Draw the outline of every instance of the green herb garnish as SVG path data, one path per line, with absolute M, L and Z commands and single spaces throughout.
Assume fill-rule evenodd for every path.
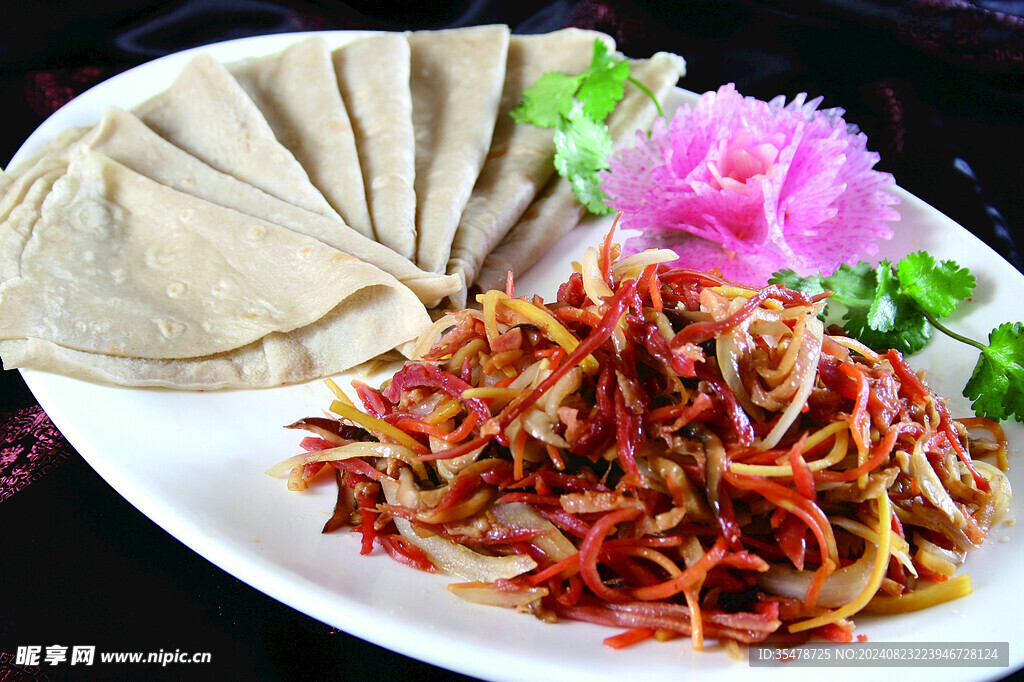
M 647 88 L 630 76 L 630 61 L 612 54 L 603 40 L 596 39 L 591 63 L 588 70 L 574 77 L 561 72 L 548 72 L 522 93 L 521 102 L 509 113 L 516 122 L 555 129 L 555 167 L 559 174 L 571 182 L 576 195 L 590 212 L 601 215 L 611 213 L 606 194 L 600 188 L 598 172 L 608 169 L 607 158 L 612 148 L 612 141 L 605 119 L 623 97 L 626 81 L 630 82 L 655 99 Z
M 606 202 L 608 197 L 600 187 L 598 173 L 607 168 L 607 159 L 612 149 L 612 142 L 606 126 L 589 118 L 584 112 L 584 105 L 577 104 L 564 120 L 566 124 L 557 126 L 555 132 L 556 153 L 554 163 L 557 173 L 571 181 L 575 195 L 593 214 L 605 214 L 611 211 Z
M 883 259 L 876 268 L 862 262 L 854 266 L 843 265 L 833 275 L 802 277 L 787 269 L 774 274 L 770 281 L 810 293 L 833 292 L 831 299 L 846 308 L 842 318 L 846 333 L 873 348 L 894 348 L 906 354 L 918 352 L 931 340 L 934 329 L 978 349 L 981 353 L 972 375 L 962 394 L 970 399 L 977 415 L 1002 421 L 1011 417 L 1024 423 L 1024 326 L 1019 322 L 1002 324 L 990 333 L 987 345 L 949 329 L 941 320 L 954 312 L 960 303 L 972 295 L 976 281 L 970 271 L 951 260 L 936 261 L 930 254 L 920 251 L 909 255 L 894 265 Z

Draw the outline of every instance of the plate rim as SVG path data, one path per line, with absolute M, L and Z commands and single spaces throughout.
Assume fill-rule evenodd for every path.
M 200 528 L 174 517 L 174 510 L 160 507 L 147 493 L 117 471 L 116 462 L 107 459 L 81 431 L 53 393 L 49 374 L 35 370 L 21 370 L 22 376 L 42 407 L 87 463 L 121 496 L 164 530 L 201 556 L 266 595 L 318 620 L 335 625 L 312 589 L 302 605 L 297 605 L 294 588 L 275 583 L 277 568 L 238 552 L 234 542 L 224 543 L 222 538 L 204 534 Z M 152 70 L 154 65 L 166 66 L 206 51 L 232 50 L 256 43 L 265 54 L 282 45 L 310 36 L 323 35 L 352 38 L 379 32 L 314 31 L 269 34 L 239 38 L 190 48 L 153 59 L 114 76 L 90 88 L 46 119 L 26 140 L 12 158 L 9 166 L 19 162 L 45 142 L 52 128 L 69 114 L 61 112 L 87 93 L 111 89 L 138 77 L 139 69 Z M 516 679 L 512 670 L 496 672 L 492 666 L 466 667 L 463 653 L 457 649 L 431 648 L 432 639 L 412 637 L 397 643 L 389 636 L 396 629 L 420 636 L 419 625 L 407 623 L 400 618 L 386 616 L 371 627 L 342 627 L 346 632 L 394 651 L 441 667 L 488 679 Z M 932 212 L 962 232 L 959 237 L 966 239 L 989 260 L 994 259 L 1024 283 L 1024 277 L 986 243 L 930 205 L 902 188 L 895 188 L 900 203 Z M 593 679 L 594 671 L 558 669 L 562 678 Z M 1024 664 L 1024 651 L 1011 660 L 1011 670 Z M 158 392 L 162 389 L 121 389 L 128 391 Z M 295 579 L 310 582 L 308 578 L 293 572 Z M 281 496 L 290 494 L 278 481 Z M 600 638 L 594 638 L 594 648 L 601 647 Z M 697 97 L 696 93 L 679 89 L 688 96 Z

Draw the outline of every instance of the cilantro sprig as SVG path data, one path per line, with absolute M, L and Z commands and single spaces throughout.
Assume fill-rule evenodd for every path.
M 1001 421 L 1012 417 L 1024 423 L 1024 325 L 1020 322 L 1002 324 L 991 331 L 986 344 L 962 335 L 947 327 L 942 320 L 952 314 L 962 302 L 971 297 L 977 282 L 972 273 L 951 260 L 938 261 L 926 252 L 920 251 L 909 255 L 894 265 L 884 259 L 875 267 L 863 262 L 854 266 L 842 265 L 833 275 L 802 277 L 790 269 L 774 273 L 770 281 L 813 294 L 832 291 L 831 299 L 845 308 L 842 318 L 846 333 L 873 348 L 894 348 L 908 355 L 921 350 L 931 339 L 935 330 L 979 350 L 980 354 L 974 370 L 962 393 L 970 399 L 977 415 Z
M 662 111 L 654 95 L 641 83 L 631 76 L 629 61 L 610 52 L 605 42 L 596 38 L 591 63 L 587 71 L 575 76 L 549 71 L 523 92 L 519 104 L 509 112 L 515 121 L 543 128 L 553 128 L 556 151 L 554 163 L 558 173 L 572 183 L 575 194 L 591 213 L 600 215 L 610 213 L 606 195 L 600 187 L 598 173 L 608 168 L 607 158 L 612 148 L 612 139 L 605 120 L 623 96 L 626 82 L 630 82 L 653 99 L 660 115 Z

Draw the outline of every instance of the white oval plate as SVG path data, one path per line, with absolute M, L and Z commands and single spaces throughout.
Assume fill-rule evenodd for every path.
M 332 398 L 321 382 L 257 391 L 182 392 L 105 386 L 38 371 L 24 371 L 25 380 L 51 419 L 94 469 L 135 507 L 199 554 L 273 598 L 350 634 L 435 665 L 489 680 L 629 680 L 679 680 L 698 673 L 705 680 L 730 678 L 747 671 L 747 662 L 732 660 L 715 646 L 699 654 L 685 638 L 666 643 L 648 642 L 617 652 L 601 645 L 603 638 L 618 631 L 582 623 L 547 624 L 506 610 L 469 604 L 446 592 L 449 579 L 403 567 L 379 552 L 360 557 L 357 535 L 319 533 L 334 504 L 333 482 L 296 494 L 262 472 L 269 466 L 298 452 L 298 434 L 278 427 L 321 412 Z M 920 613 L 884 618 L 857 617 L 858 632 L 877 642 L 1010 641 L 1011 668 L 925 667 L 903 669 L 904 679 L 975 680 L 1001 677 L 1024 664 L 1024 630 L 1018 624 L 1024 601 L 1017 577 L 1024 573 L 1024 545 L 1011 524 L 995 527 L 990 542 L 967 560 L 975 591 L 967 598 Z M 897 189 L 902 216 L 895 239 L 882 245 L 881 257 L 894 259 L 923 248 L 939 258 L 952 258 L 975 273 L 979 281 L 975 298 L 950 324 L 980 340 L 998 323 L 1024 319 L 1024 277 L 977 238 L 915 197 Z M 231 41 L 171 55 L 129 70 L 87 91 L 54 114 L 28 139 L 14 160 L 25 158 L 70 125 L 92 125 L 109 104 L 129 108 L 168 86 L 189 58 L 201 49 L 224 61 L 274 52 L 304 35 L 282 34 Z M 600 242 L 611 222 L 607 220 L 589 220 L 567 236 L 543 261 L 517 279 L 517 293 L 539 293 L 549 300 L 587 246 Z M 969 402 L 959 396 L 978 356 L 966 346 L 941 338 L 912 360 L 939 392 L 952 397 L 953 414 L 968 415 Z M 822 669 L 783 667 L 756 670 L 762 679 L 820 680 Z M 1018 515 L 1024 498 L 1024 465 L 1010 471 L 1018 497 L 1013 509 Z M 1014 452 L 1024 447 L 1024 428 L 1008 423 L 1007 432 Z M 851 667 L 832 667 L 825 673 L 832 678 L 861 677 L 864 671 Z M 321 34 L 336 46 L 360 34 L 329 32 Z M 678 103 L 695 95 L 677 90 Z

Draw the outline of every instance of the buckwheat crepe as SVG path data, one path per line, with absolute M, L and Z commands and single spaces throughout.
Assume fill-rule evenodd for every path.
M 432 306 L 461 287 L 461 280 L 456 276 L 445 276 L 422 271 L 410 261 L 384 246 L 356 232 L 343 222 L 325 217 L 281 200 L 215 169 L 166 141 L 150 129 L 131 113 L 112 107 L 92 132 L 84 138 L 83 144 L 155 181 L 201 199 L 260 218 L 322 241 L 326 244 L 376 266 L 395 277 L 414 292 L 425 305 Z
M 570 182 L 556 175 L 503 240 L 487 257 L 475 283 L 474 290 L 503 289 L 509 272 L 520 273 L 528 269 L 549 251 L 554 244 L 577 225 L 587 211 L 574 196 Z M 629 144 L 637 130 L 649 128 L 658 112 L 649 97 L 633 85 L 627 83 L 624 96 L 610 115 L 607 122 L 614 145 Z M 680 56 L 668 53 L 657 53 L 649 59 L 636 61 L 631 67 L 631 75 L 644 85 L 660 100 L 674 87 L 685 70 L 685 64 Z
M 508 113 L 520 102 L 523 91 L 532 85 L 546 72 L 557 71 L 571 75 L 583 72 L 589 65 L 595 40 L 601 39 L 614 51 L 614 42 L 610 37 L 597 32 L 570 28 L 546 34 L 532 35 L 514 35 L 510 39 L 505 81 L 490 150 L 460 220 L 453 239 L 447 273 L 461 275 L 468 287 L 473 284 L 487 254 L 498 245 L 554 173 L 554 134 L 552 130 L 515 122 Z M 453 307 L 462 309 L 467 301 L 464 289 L 450 300 Z
M 349 226 L 369 238 L 374 238 L 352 126 L 338 87 L 330 50 L 322 37 L 312 37 L 298 42 L 277 53 L 226 64 L 228 69 L 263 114 L 277 139 L 291 152 L 307 173 L 310 180 Z
M 353 130 L 375 237 L 382 244 L 404 257 L 415 260 L 416 252 L 415 134 L 413 129 L 410 81 L 410 46 L 404 34 L 389 33 L 359 39 L 335 50 L 332 55 L 340 93 L 348 111 Z
M 446 270 L 455 231 L 489 149 L 504 84 L 510 31 L 506 25 L 409 33 L 413 124 L 415 131 L 417 264 L 424 270 L 442 273 Z
M 383 271 L 302 234 L 165 187 L 89 149 L 74 154 L 68 168 L 46 195 L 20 260 L 21 273 L 0 285 L 0 339 L 37 339 L 75 350 L 106 355 L 159 360 L 204 357 L 245 347 L 272 333 L 288 333 L 311 325 L 328 324 L 335 330 L 333 344 L 340 357 L 361 355 L 365 346 L 379 346 L 381 333 L 387 332 L 390 348 L 406 342 L 431 323 L 425 309 L 409 290 Z M 368 308 L 376 309 L 377 295 L 339 320 L 329 314 L 350 297 L 369 288 L 384 288 L 402 301 L 401 312 L 387 319 L 387 330 L 364 326 Z
M 283 200 L 340 221 L 340 217 L 314 185 L 299 162 L 275 137 L 271 128 L 256 105 L 222 64 L 209 55 L 200 54 L 188 63 L 169 88 L 139 105 L 134 111 L 149 127 L 167 140 L 220 171 L 235 177 Z

